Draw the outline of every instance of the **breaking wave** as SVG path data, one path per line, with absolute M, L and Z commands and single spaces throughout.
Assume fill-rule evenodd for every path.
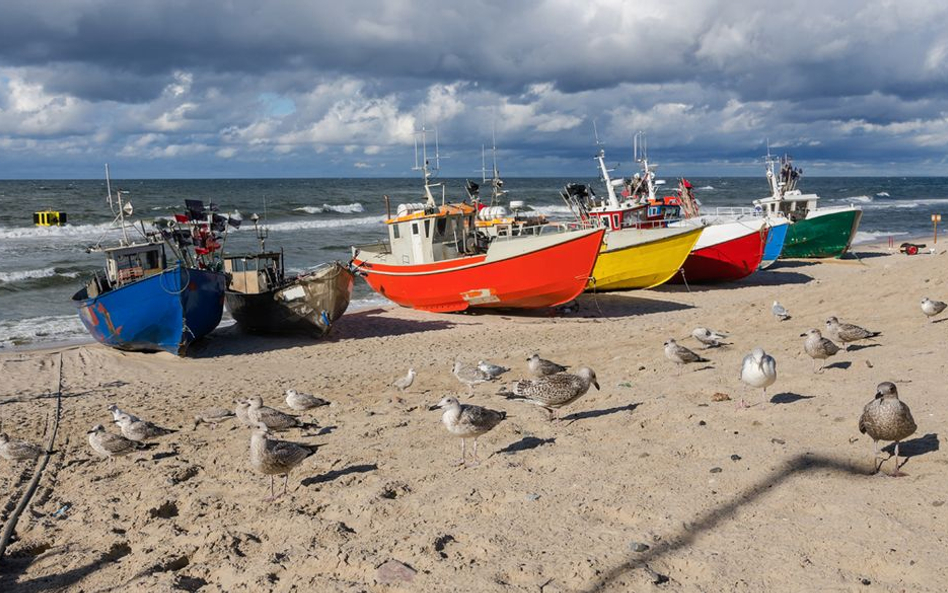
M 320 207 L 314 206 L 305 206 L 293 209 L 296 211 L 301 211 L 310 214 L 337 213 L 344 214 L 359 213 L 364 212 L 364 206 L 360 203 L 357 202 L 349 204 L 337 205 L 324 204 Z

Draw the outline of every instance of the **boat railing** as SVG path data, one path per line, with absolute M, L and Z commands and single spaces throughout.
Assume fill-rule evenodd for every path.
M 713 209 L 706 208 L 702 209 L 702 215 L 718 216 L 725 217 L 758 217 L 763 215 L 763 211 L 761 208 L 743 207 L 717 207 Z

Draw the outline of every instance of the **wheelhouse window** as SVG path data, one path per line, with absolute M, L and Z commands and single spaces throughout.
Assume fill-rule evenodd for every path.
M 419 228 L 417 222 L 415 222 L 411 224 L 412 229 L 412 234 L 414 235 L 418 235 L 419 233 Z

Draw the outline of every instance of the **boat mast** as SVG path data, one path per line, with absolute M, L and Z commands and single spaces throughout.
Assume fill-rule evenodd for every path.
M 655 167 L 648 164 L 647 147 L 647 138 L 644 132 L 640 130 L 633 136 L 633 156 L 634 160 L 642 165 L 644 177 L 643 181 L 645 182 L 649 201 L 654 201 L 656 197 L 654 182 L 654 174 L 651 170 Z
M 614 189 L 611 178 L 609 174 L 611 170 L 606 167 L 604 159 L 604 151 L 598 135 L 598 131 L 594 120 L 594 132 L 597 146 L 599 149 L 595 158 L 598 163 L 601 177 L 605 183 L 606 187 L 609 209 L 620 209 L 619 201 Z
M 105 167 L 107 187 L 107 198 L 111 211 L 116 217 L 113 223 L 117 221 L 120 223 L 123 235 L 123 245 L 130 245 L 131 242 L 129 238 L 125 221 L 125 215 L 132 216 L 133 208 L 131 203 L 123 203 L 121 190 L 116 190 L 116 201 L 113 203 L 109 166 L 106 162 Z
M 775 170 L 777 159 L 771 155 L 769 144 L 769 140 L 767 141 L 766 170 L 766 176 L 772 192 L 772 198 L 778 199 L 782 198 L 782 194 Z
M 435 158 L 435 167 L 431 169 L 427 154 L 427 145 L 426 141 L 427 129 L 424 124 L 420 131 L 416 132 L 415 143 L 415 165 L 412 170 L 422 171 L 423 176 L 426 200 L 426 208 L 435 208 L 437 205 L 430 188 L 444 184 L 435 184 L 430 182 L 434 174 L 440 170 L 440 158 L 438 144 L 437 128 L 435 128 L 436 143 Z M 422 164 L 419 166 L 417 134 L 422 135 Z M 442 191 L 442 203 L 444 200 L 444 191 Z

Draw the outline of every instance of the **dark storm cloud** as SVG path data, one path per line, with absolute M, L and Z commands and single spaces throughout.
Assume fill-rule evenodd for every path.
M 891 151 L 921 161 L 943 152 L 948 142 L 948 8 L 924 1 L 882 2 L 789 0 L 768 6 L 752 1 L 654 0 L 463 2 L 360 0 L 344 2 L 216 0 L 198 1 L 8 0 L 0 8 L 0 140 L 44 139 L 36 145 L 16 145 L 17 151 L 88 153 L 91 159 L 113 151 L 137 159 L 188 159 L 240 163 L 285 162 L 309 158 L 312 151 L 352 162 L 365 174 L 399 162 L 411 145 L 411 130 L 429 118 L 440 126 L 444 140 L 470 150 L 486 140 L 491 120 L 496 123 L 499 140 L 525 163 L 554 167 L 569 155 L 584 168 L 596 120 L 603 140 L 625 153 L 635 129 L 649 129 L 653 149 L 674 152 L 679 159 L 722 160 L 746 158 L 766 141 L 801 146 L 829 159 L 833 150 L 876 160 Z

